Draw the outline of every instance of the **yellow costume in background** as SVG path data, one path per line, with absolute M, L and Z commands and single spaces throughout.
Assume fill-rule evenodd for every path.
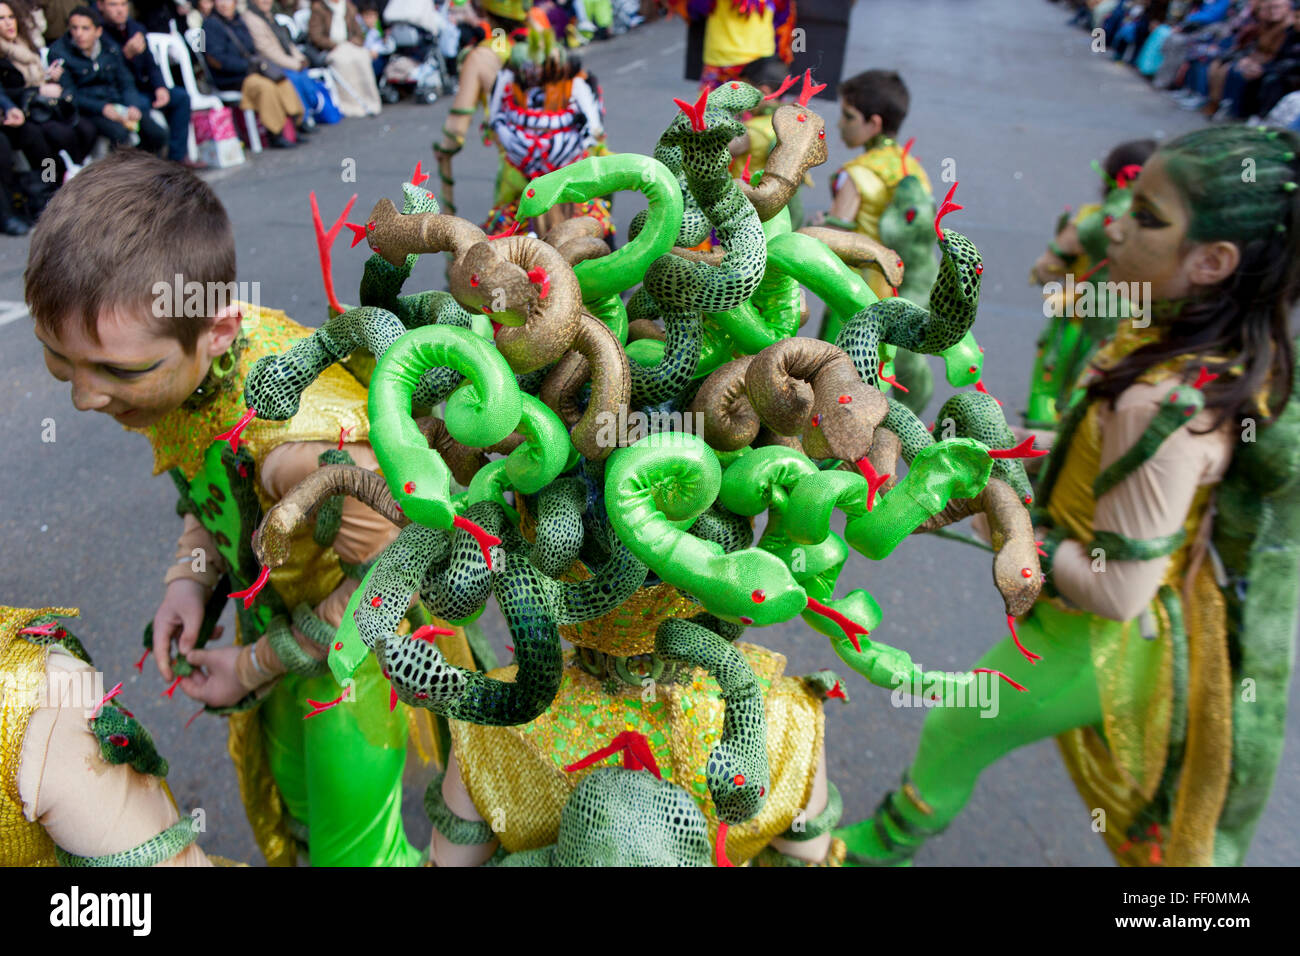
M 832 191 L 836 194 L 846 181 L 852 181 L 860 200 L 854 222 L 855 230 L 876 241 L 880 240 L 879 223 L 881 216 L 892 200 L 895 188 L 906 175 L 916 176 L 928 191 L 932 191 L 930 181 L 920 162 L 910 154 L 904 159 L 903 148 L 891 138 L 880 136 L 863 152 L 841 167 L 832 181 Z M 887 298 L 893 294 L 888 282 L 877 269 L 866 268 L 860 271 L 878 297 Z

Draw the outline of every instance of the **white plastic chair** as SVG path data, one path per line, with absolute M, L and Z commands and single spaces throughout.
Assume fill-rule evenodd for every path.
M 282 13 L 275 13 L 274 17 L 277 23 L 286 28 L 289 32 L 291 39 L 295 42 L 300 42 L 306 25 L 300 26 L 294 18 Z
M 258 128 L 256 113 L 251 109 L 244 109 L 243 114 L 248 137 L 250 150 L 254 153 L 260 153 L 262 149 Z M 242 100 L 242 93 L 238 91 L 226 91 L 218 90 L 214 96 L 199 95 L 205 102 L 203 109 L 213 108 L 211 102 L 214 98 L 218 101 L 216 105 L 229 104 L 237 106 Z M 185 31 L 184 38 L 188 45 L 197 55 L 202 56 L 204 51 L 203 28 L 193 28 Z M 191 87 L 193 80 L 193 71 L 187 56 L 182 62 L 182 73 L 187 76 L 186 88 L 192 99 L 197 92 L 197 83 Z
M 179 34 L 165 33 L 148 33 L 146 37 L 150 52 L 160 69 L 167 88 L 172 89 L 177 85 L 172 70 L 173 63 L 181 68 L 183 82 L 185 73 L 189 72 L 191 83 L 182 83 L 190 98 L 192 110 L 206 109 L 220 103 L 213 98 L 204 96 L 193 81 L 193 73 L 185 45 Z M 192 121 L 188 128 L 187 154 L 192 161 L 200 158 Z

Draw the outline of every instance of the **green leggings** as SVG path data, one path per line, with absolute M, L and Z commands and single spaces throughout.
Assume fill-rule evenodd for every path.
M 884 860 L 908 855 L 928 836 L 944 828 L 965 806 L 982 771 L 1012 750 L 1074 728 L 1100 724 L 1102 716 L 1090 648 L 1090 627 L 1122 626 L 1088 614 L 1068 614 L 1041 600 L 1016 628 L 1023 645 L 1043 658 L 1033 665 L 1019 652 L 1010 636 L 993 647 L 975 666 L 1000 670 L 1029 690 L 1022 693 L 999 679 L 996 717 L 982 717 L 979 707 L 934 707 L 926 717 L 916 756 L 908 775 L 915 792 L 931 812 L 923 812 L 915 803 L 896 792 L 889 795 L 874 817 L 839 832 L 853 854 L 868 859 Z M 1158 642 L 1151 641 L 1151 653 L 1158 653 Z
M 310 861 L 313 866 L 417 866 L 422 856 L 405 838 L 401 816 L 402 776 L 405 763 L 406 720 L 401 709 L 389 713 L 387 686 L 372 655 L 357 673 L 354 701 L 346 702 L 304 721 L 308 698 L 322 702 L 336 699 L 342 690 L 330 674 L 308 679 L 288 674 L 261 705 L 262 732 L 271 771 L 292 817 L 307 825 Z

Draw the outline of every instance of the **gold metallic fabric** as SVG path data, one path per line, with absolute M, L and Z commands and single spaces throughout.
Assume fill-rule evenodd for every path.
M 33 712 L 41 705 L 45 683 L 45 666 L 49 647 L 23 640 L 18 632 L 42 616 L 76 617 L 78 613 L 75 609 L 49 607 L 38 609 L 0 607 L 0 866 L 57 866 L 54 843 L 40 824 L 26 820 L 18 785 L 18 775 L 27 725 Z
M 238 376 L 237 387 L 217 395 L 199 410 L 177 409 L 151 427 L 139 431 L 148 437 L 153 449 L 155 475 L 178 466 L 188 479 L 196 475 L 215 436 L 230 429 L 244 413 L 243 380 L 260 357 L 285 351 L 298 340 L 310 336 L 313 331 L 294 322 L 283 312 L 240 303 L 247 345 L 233 374 Z M 241 433 L 259 468 L 273 449 L 286 442 L 336 441 L 345 428 L 347 442 L 368 441 L 369 431 L 365 388 L 341 367 L 331 366 L 303 393 L 298 414 L 284 423 L 255 419 Z M 230 716 L 228 748 L 236 770 L 246 813 L 259 845 L 271 866 L 290 866 L 296 862 L 295 844 L 286 826 L 286 810 L 264 754 L 257 710 Z M 305 602 L 314 607 L 342 583 L 343 574 L 332 548 L 321 549 L 311 538 L 311 527 L 305 526 L 293 535 L 289 560 L 271 573 L 271 584 L 289 607 Z M 273 503 L 258 481 L 255 486 L 264 511 Z M 240 644 L 256 635 L 237 635 Z
M 663 778 L 685 788 L 709 820 L 710 840 L 716 835 L 717 823 L 704 775 L 708 754 L 721 735 L 724 705 L 716 681 L 697 668 L 692 681 L 610 689 L 580 668 L 569 651 L 559 691 L 549 711 L 529 724 L 511 727 L 490 727 L 450 721 L 453 743 L 464 782 L 480 814 L 497 833 L 509 852 L 549 845 L 557 839 L 561 810 L 571 791 L 591 768 L 568 774 L 565 769 L 627 730 L 645 734 Z M 823 740 L 824 721 L 821 703 L 797 679 L 784 677 L 785 657 L 757 646 L 738 643 L 764 691 L 771 779 L 764 809 L 753 819 L 728 831 L 727 854 L 737 865 L 752 858 L 773 838 L 786 830 L 810 797 Z M 513 678 L 514 666 L 490 672 L 490 676 L 507 680 Z M 621 755 L 614 755 L 594 766 L 621 766 Z
M 197 410 L 178 408 L 147 429 L 130 429 L 146 435 L 153 446 L 155 475 L 179 466 L 189 479 L 200 469 L 204 455 L 213 438 L 233 426 L 245 411 L 242 381 L 258 358 L 284 351 L 314 331 L 290 320 L 284 312 L 238 303 L 243 311 L 243 332 L 249 343 L 240 355 L 237 388 L 216 394 L 212 401 Z M 288 421 L 278 422 L 254 419 L 243 432 L 240 439 L 247 442 L 258 464 L 276 446 L 291 441 L 338 440 L 340 426 L 349 427 L 347 441 L 367 441 L 366 391 L 350 374 L 336 366 L 331 366 L 304 392 L 299 413 Z
M 1188 728 L 1182 773 L 1182 783 L 1176 795 L 1167 862 L 1171 865 L 1202 866 L 1212 865 L 1215 833 L 1228 788 L 1232 759 L 1232 694 L 1234 689 L 1228 653 L 1226 605 L 1208 563 L 1202 564 L 1192 584 L 1184 615 L 1188 641 L 1189 674 L 1188 689 Z

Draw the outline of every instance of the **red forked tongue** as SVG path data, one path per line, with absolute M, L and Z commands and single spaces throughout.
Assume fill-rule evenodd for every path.
M 807 599 L 807 608 L 822 616 L 826 617 L 839 625 L 853 644 L 855 650 L 861 653 L 861 646 L 856 634 L 868 636 L 870 632 L 866 629 L 839 612 L 823 604 L 809 595 Z
M 487 237 L 491 240 L 495 240 L 510 237 L 515 235 L 522 224 L 516 220 L 511 223 L 509 228 L 494 235 Z
M 257 415 L 256 409 L 248 408 L 244 414 L 233 427 L 225 432 L 215 436 L 214 441 L 228 440 L 231 446 L 232 453 L 237 453 L 241 434 L 248 425 Z
M 1196 380 L 1192 385 L 1193 389 L 1200 390 L 1207 384 L 1221 376 L 1214 373 L 1209 373 L 1206 367 L 1202 365 Z
M 453 526 L 466 531 L 474 537 L 478 544 L 489 569 L 493 568 L 490 553 L 490 547 L 500 544 L 501 539 L 489 533 L 462 515 L 457 515 L 453 521 Z
M 1048 450 L 1033 448 L 1035 436 L 1031 434 L 1019 444 L 1009 449 L 992 449 L 988 453 L 991 458 L 1000 459 L 1012 459 L 1037 458 L 1049 454 Z
M 1000 406 L 1003 404 L 1002 401 L 997 399 L 988 392 L 981 379 L 980 381 L 976 382 L 974 387 L 977 392 L 987 395 L 990 397 L 994 397 L 995 402 Z
M 258 594 L 267 583 L 271 569 L 267 566 L 263 566 L 256 581 L 248 588 L 235 592 L 230 593 L 230 598 L 243 599 L 245 609 L 250 608 Z
M 975 668 L 971 673 L 989 673 L 997 675 L 1009 683 L 1019 691 L 1023 692 L 1028 691 L 1026 687 L 1018 683 L 1000 671 L 994 669 L 984 668 Z
M 183 729 L 188 730 L 192 723 L 206 710 L 206 705 L 200 707 L 185 723 Z
M 798 105 L 802 107 L 807 107 L 809 102 L 812 97 L 826 88 L 826 84 L 814 84 L 811 75 L 811 69 L 805 70 L 803 86 L 798 98 Z
M 764 100 L 778 99 L 788 91 L 798 80 L 797 76 L 787 75 L 778 89 L 763 97 Z
M 437 636 L 450 636 L 455 634 L 454 629 L 438 627 L 431 625 L 423 625 L 411 634 L 412 640 L 423 640 L 432 643 L 436 643 Z
M 1076 285 L 1086 281 L 1099 270 L 1107 266 L 1109 262 L 1109 258 L 1104 258 L 1089 269 L 1081 277 L 1077 277 L 1075 281 Z
M 879 476 L 865 455 L 854 463 L 867 481 L 868 486 L 867 503 L 867 512 L 872 511 L 876 492 L 891 476 L 890 474 Z
M 690 120 L 692 129 L 696 132 L 703 132 L 706 128 L 704 113 L 707 105 L 708 91 L 703 91 L 695 104 L 693 105 L 676 98 L 672 100 Z
M 527 271 L 527 277 L 531 283 L 540 286 L 539 293 L 539 299 L 546 299 L 550 289 L 550 282 L 549 275 L 543 267 L 538 266 Z
M 948 214 L 955 211 L 963 209 L 964 207 L 951 201 L 957 187 L 958 183 L 954 182 L 941 204 L 937 212 L 934 222 L 934 229 L 939 240 L 943 241 L 945 237 L 940 226 L 940 221 Z
M 38 627 L 34 626 L 25 627 L 18 632 L 19 634 L 34 635 L 61 638 L 66 636 L 66 632 L 55 622 L 51 622 Z
M 578 761 L 564 767 L 566 772 L 574 772 L 593 765 L 617 752 L 622 752 L 623 769 L 636 770 L 648 770 L 661 780 L 662 776 L 645 735 L 636 731 L 625 731 L 620 733 L 608 744 L 592 752 Z
M 337 313 L 343 310 L 335 295 L 332 273 L 331 248 L 334 241 L 341 229 L 345 220 L 357 198 L 357 193 L 353 195 L 329 231 L 325 231 L 314 190 L 310 195 L 310 201 L 324 286 L 329 304 Z M 360 240 L 359 236 L 353 243 L 354 247 Z M 361 237 L 365 235 L 364 226 Z
M 306 700 L 313 709 L 309 713 L 305 715 L 303 719 L 307 719 L 318 715 L 342 703 L 348 697 L 346 689 L 344 693 L 334 700 L 327 702 L 321 702 L 310 699 Z
M 421 172 L 422 161 L 417 161 L 414 171 L 411 178 L 411 182 L 417 186 L 421 185 L 430 178 L 429 174 L 425 174 Z
M 741 175 L 742 180 L 747 184 L 751 184 L 751 178 L 750 165 L 752 157 L 752 154 L 747 154 L 744 166 Z
M 343 427 L 341 425 L 337 449 L 341 451 L 342 450 L 347 433 L 353 430 L 353 426 Z
M 715 845 L 715 862 L 718 867 L 735 867 L 726 856 L 725 845 L 729 828 L 729 824 L 724 822 L 719 822 Z
M 1042 659 L 1042 656 L 1030 651 L 1022 645 L 1015 629 L 1015 619 L 1013 614 L 1007 614 L 1006 618 L 1014 643 L 1023 656 L 1033 664 Z
M 151 654 L 152 650 L 151 648 L 146 648 L 144 652 L 135 665 L 136 670 L 142 673 L 145 662 Z
M 181 682 L 183 678 L 177 675 L 167 689 L 162 692 L 161 696 L 165 696 L 170 699 L 174 697 L 174 692 Z
M 98 716 L 103 706 L 111 699 L 117 696 L 121 691 L 123 686 L 123 682 L 118 682 L 99 702 L 92 713 L 91 720 Z
M 906 177 L 907 173 L 906 165 L 908 157 L 911 149 L 915 141 L 915 136 L 908 139 L 903 148 L 900 157 L 900 163 L 902 172 Z
M 909 392 L 909 389 L 899 383 L 895 377 L 886 377 L 884 374 L 884 368 L 887 363 L 882 358 L 878 372 L 878 379 L 887 383 L 905 393 Z M 894 288 L 894 295 L 897 296 L 897 290 Z

